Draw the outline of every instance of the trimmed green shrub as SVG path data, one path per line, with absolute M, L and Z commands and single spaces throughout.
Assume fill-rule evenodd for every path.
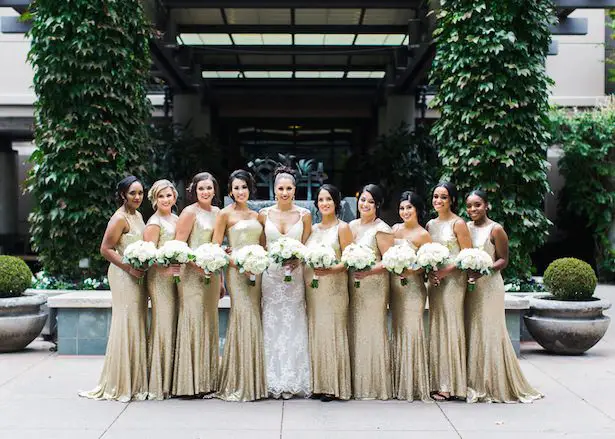
M 0 298 L 7 297 L 16 297 L 21 295 L 32 283 L 32 272 L 24 261 L 17 257 L 2 255 L 0 258 Z
M 544 273 L 544 283 L 551 294 L 558 300 L 573 301 L 581 301 L 591 299 L 597 283 L 597 278 L 591 266 L 587 263 L 581 260 L 574 258 L 562 258 L 554 261 L 548 266 Z

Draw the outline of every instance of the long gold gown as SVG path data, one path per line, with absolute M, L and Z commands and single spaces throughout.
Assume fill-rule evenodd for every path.
M 427 356 L 427 347 L 423 319 L 427 294 L 423 274 L 415 274 L 407 278 L 407 285 L 403 286 L 399 276 L 391 273 L 390 277 L 391 293 L 392 328 L 391 346 L 392 350 L 393 398 L 411 401 L 415 400 L 430 401 L 429 374 Z M 404 239 L 395 239 L 395 245 L 406 244 L 416 251 L 416 247 L 411 241 Z
M 117 400 L 123 402 L 146 399 L 148 395 L 146 324 L 147 316 L 147 294 L 144 285 L 139 285 L 137 279 L 113 264 L 109 265 L 108 276 L 112 297 L 112 312 L 111 323 L 103 369 L 97 387 L 91 391 L 79 392 L 80 396 L 100 400 Z M 115 249 L 121 257 L 127 245 L 142 239 L 145 226 L 140 212 L 130 214 L 122 207 L 115 212 L 122 215 L 126 220 L 129 226 L 129 231 L 121 236 Z
M 451 396 L 465 398 L 466 394 L 466 343 L 464 325 L 464 299 L 467 286 L 467 277 L 465 273 L 455 270 L 441 281 L 438 287 L 429 284 L 428 294 L 429 298 L 429 359 L 430 383 L 432 392 L 450 392 Z M 452 260 L 459 253 L 460 247 L 453 229 L 455 218 L 449 221 L 431 220 L 428 224 L 428 229 L 433 241 L 444 245 L 449 249 Z
M 351 376 L 348 331 L 348 307 L 349 303 L 348 288 L 348 277 L 346 271 L 319 277 L 319 287 L 312 288 L 313 269 L 306 265 L 304 271 L 308 320 L 308 327 L 311 374 L 311 385 L 313 393 L 331 395 L 338 399 L 346 400 L 351 398 Z M 341 256 L 341 248 L 339 240 L 339 224 L 325 229 L 319 224 L 314 225 L 306 245 L 324 244 L 332 247 L 335 251 L 338 261 Z
M 172 277 L 164 274 L 165 267 L 152 266 L 147 273 L 147 285 L 152 307 L 152 318 L 150 323 L 148 347 L 149 392 L 148 399 L 162 400 L 171 396 L 177 325 L 177 289 Z M 155 213 L 148 220 L 147 225 L 156 225 L 160 227 L 160 232 L 157 244 L 158 248 L 168 241 L 173 240 L 175 235 L 177 216 L 172 214 L 171 218 L 164 218 Z
M 173 384 L 173 395 L 185 396 L 204 395 L 217 390 L 219 367 L 219 321 L 218 306 L 220 291 L 220 279 L 218 275 L 211 276 L 209 285 L 204 283 L 204 275 L 193 265 L 185 265 L 182 270 L 181 281 L 178 286 L 179 310 Z M 209 212 L 196 205 L 195 210 L 195 219 L 188 241 L 190 248 L 195 249 L 203 244 L 211 242 L 216 216 L 220 209 L 213 207 Z
M 349 329 L 353 398 L 366 400 L 373 399 L 385 400 L 392 398 L 391 355 L 390 357 L 387 317 L 387 307 L 389 299 L 389 275 L 386 271 L 379 274 L 369 276 L 361 280 L 359 288 L 355 288 L 353 278 L 349 275 L 350 308 Z M 362 225 L 358 219 L 353 221 L 349 224 L 354 238 L 354 242 L 366 245 L 375 250 L 378 262 L 381 258 L 376 239 L 377 232 L 391 233 L 391 228 L 379 218 L 370 224 Z
M 250 287 L 248 278 L 234 267 L 229 267 L 226 272 L 226 282 L 231 301 L 231 306 L 223 357 L 220 372 L 218 398 L 229 401 L 252 401 L 267 398 L 267 386 L 265 376 L 263 334 L 261 315 L 261 275 L 256 276 L 256 285 Z M 228 229 L 228 237 L 230 246 L 235 250 L 247 245 L 259 244 L 262 227 L 257 219 L 241 220 Z
M 501 273 L 498 271 L 491 275 L 477 279 L 474 291 L 467 292 L 465 301 L 466 335 L 468 342 L 468 380 L 467 402 L 518 402 L 529 403 L 544 396 L 527 382 L 521 370 L 508 334 L 505 321 L 505 295 L 504 284 Z M 495 223 L 482 227 L 476 227 L 472 221 L 468 225 L 472 238 L 473 246 L 485 250 L 496 261 L 495 247 L 490 238 Z

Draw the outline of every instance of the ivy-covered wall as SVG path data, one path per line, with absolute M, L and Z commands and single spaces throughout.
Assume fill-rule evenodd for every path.
M 117 181 L 129 174 L 142 175 L 145 162 L 144 147 L 148 144 L 147 124 L 152 112 L 145 92 L 150 68 L 149 38 L 150 27 L 144 16 L 140 0 L 36 0 L 32 6 L 31 50 L 28 57 L 34 68 L 34 88 L 37 98 L 35 106 L 35 151 L 32 156 L 33 168 L 28 180 L 28 189 L 37 203 L 30 217 L 32 242 L 47 273 L 75 279 L 100 274 L 107 268 L 98 250 L 107 221 L 115 209 L 114 192 Z M 79 269 L 80 259 L 90 259 L 89 269 Z
M 513 1 L 491 0 L 446 0 L 439 12 L 435 34 L 437 46 L 431 80 L 439 88 L 432 105 L 442 113 L 433 131 L 442 161 L 443 178 L 454 182 L 464 195 L 476 187 L 488 191 L 493 209 L 490 213 L 493 219 L 503 224 L 510 237 L 510 265 L 504 273 L 507 278 L 528 278 L 531 274 L 530 253 L 545 241 L 549 222 L 543 212 L 543 197 L 548 192 L 546 151 L 549 145 L 548 88 L 551 83 L 545 72 L 545 60 L 550 40 L 549 24 L 552 20 L 552 3 L 548 0 L 519 0 Z

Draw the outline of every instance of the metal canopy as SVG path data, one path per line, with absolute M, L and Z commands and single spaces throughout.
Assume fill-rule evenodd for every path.
M 328 89 L 333 83 L 342 88 L 358 87 L 364 90 L 370 87 L 375 91 L 411 92 L 424 82 L 435 52 L 431 36 L 433 18 L 426 15 L 430 3 L 426 0 L 156 0 L 156 25 L 163 35 L 162 39 L 151 44 L 155 67 L 154 75 L 161 77 L 177 90 L 192 90 L 199 85 L 212 88 L 247 87 L 311 87 L 311 82 Z M 582 35 L 587 33 L 587 19 L 568 17 L 576 8 L 614 8 L 615 0 L 554 0 L 558 22 L 550 27 L 553 35 Z M 19 17 L 0 17 L 0 32 L 23 33 L 29 25 L 19 22 Z M 11 7 L 21 13 L 27 10 L 30 0 L 0 0 L 0 7 Z M 548 54 L 557 54 L 557 43 L 552 43 Z

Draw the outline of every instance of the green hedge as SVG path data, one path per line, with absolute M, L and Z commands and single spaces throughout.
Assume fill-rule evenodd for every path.
M 593 270 L 590 265 L 583 261 L 575 258 L 562 258 L 554 261 L 549 265 L 545 271 L 543 281 L 548 290 L 556 299 L 572 301 L 582 301 L 591 299 L 597 284 L 597 279 Z

